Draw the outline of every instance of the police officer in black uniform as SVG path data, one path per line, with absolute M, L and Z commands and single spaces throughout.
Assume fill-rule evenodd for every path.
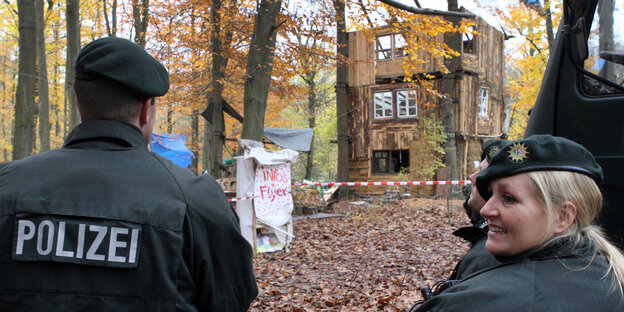
M 246 311 L 258 292 L 253 272 L 251 246 L 240 234 L 238 219 L 215 180 L 207 174 L 198 176 L 149 151 L 147 147 L 156 114 L 155 98 L 163 95 L 170 89 L 167 70 L 138 45 L 121 38 L 103 38 L 91 42 L 81 50 L 76 62 L 76 79 L 74 88 L 82 121 L 67 137 L 62 148 L 0 165 L 0 311 Z
M 431 287 L 422 287 L 421 290 L 424 300 L 427 300 L 471 275 L 488 268 L 493 267 L 501 263 L 494 256 L 486 250 L 485 245 L 487 238 L 488 226 L 486 220 L 478 213 L 486 202 L 481 196 L 477 190 L 476 181 L 477 174 L 488 167 L 491 159 L 508 141 L 503 139 L 487 140 L 483 146 L 482 150 L 481 161 L 477 171 L 470 176 L 471 184 L 470 192 L 467 196 L 463 206 L 467 215 L 472 225 L 459 228 L 452 234 L 463 239 L 470 243 L 470 250 L 461 258 L 452 271 L 450 277 L 446 280 L 439 281 Z M 409 311 L 414 311 L 422 301 L 412 306 Z
M 481 161 L 479 165 L 479 170 L 472 174 L 470 178 L 472 185 L 471 192 L 467 197 L 463 205 L 472 225 L 460 228 L 453 232 L 453 234 L 471 243 L 470 249 L 458 263 L 450 276 L 449 280 L 460 280 L 480 270 L 499 264 L 499 261 L 485 249 L 485 243 L 487 239 L 488 226 L 485 219 L 478 213 L 485 204 L 485 200 L 480 196 L 476 186 L 476 177 L 479 172 L 487 168 L 492 157 L 509 141 L 503 139 L 487 140 L 483 146 L 482 150 Z

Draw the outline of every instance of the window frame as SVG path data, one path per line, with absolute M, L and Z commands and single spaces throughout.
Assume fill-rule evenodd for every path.
M 387 35 L 383 35 L 377 36 L 375 38 L 375 59 L 379 61 L 389 60 L 393 59 L 393 42 L 394 40 L 392 34 L 385 34 Z M 379 39 L 384 37 L 390 37 L 390 47 L 385 49 L 382 45 L 382 40 Z M 382 54 L 387 57 L 381 58 L 379 57 L 381 52 Z
M 373 173 L 389 173 L 390 157 L 390 150 L 373 150 L 372 164 L 371 169 Z M 380 158 L 385 160 L 385 171 L 380 171 L 378 170 L 379 166 L 378 166 Z M 377 153 L 385 153 L 385 157 L 379 157 L 378 158 Z
M 410 153 L 410 149 L 396 150 L 389 150 L 373 150 L 371 160 L 371 170 L 372 174 L 393 175 L 399 174 L 402 168 L 410 168 L 410 159 L 409 161 Z M 395 158 L 396 158 L 396 163 L 399 164 L 399 171 L 394 171 L 394 168 L 390 168 Z M 379 160 L 385 160 L 385 170 L 379 170 Z M 403 152 L 405 154 L 407 166 L 400 166 Z M 378 153 L 381 154 L 385 154 L 385 157 L 377 157 Z M 393 154 L 397 154 L 398 156 L 393 157 Z
M 490 88 L 488 87 L 481 86 L 479 88 L 477 100 L 478 116 L 479 118 L 486 119 L 489 117 L 489 94 Z M 485 97 L 483 96 L 483 92 L 485 93 Z
M 393 92 L 396 96 L 396 101 L 395 99 L 396 104 L 397 118 L 401 119 L 416 118 L 418 117 L 418 92 L 414 89 L 398 89 Z M 401 115 L 401 108 L 398 96 L 398 92 L 406 92 L 406 99 L 405 103 L 406 103 L 405 109 L 407 113 L 406 115 Z M 410 94 L 414 94 L 414 102 L 413 107 L 415 111 L 415 114 L 408 114 L 411 107 L 410 103 Z
M 405 39 L 401 34 L 397 33 L 386 34 L 380 35 L 375 37 L 375 61 L 385 61 L 397 59 L 405 57 L 405 46 L 407 46 L 407 43 Z M 385 37 L 390 36 L 390 49 L 381 49 L 381 42 L 378 38 Z M 403 45 L 397 48 L 397 35 L 404 39 L 402 41 Z M 389 55 L 389 57 L 379 58 L 381 52 L 384 56 Z
M 372 112 L 373 116 L 373 120 L 408 119 L 414 119 L 418 118 L 418 90 L 409 88 L 398 88 L 394 89 L 384 89 L 372 90 L 373 106 Z M 391 95 L 390 99 L 391 103 L 391 115 L 385 115 L 385 110 L 381 111 L 383 112 L 382 116 L 377 115 L 378 110 L 377 103 L 377 97 L 376 95 L 381 93 L 390 93 Z M 398 92 L 406 92 L 407 98 L 405 109 L 407 113 L 406 115 L 399 115 L 399 111 L 403 106 L 399 107 L 399 99 Z M 413 98 L 414 102 L 412 107 L 409 102 L 410 98 L 410 94 L 413 94 Z M 413 114 L 409 114 L 410 108 L 414 109 L 415 113 Z
M 394 95 L 392 90 L 380 90 L 378 91 L 373 91 L 373 115 L 374 119 L 386 119 L 393 118 L 394 116 Z M 379 94 L 384 94 L 386 93 L 390 93 L 390 115 L 388 116 L 385 115 L 386 107 L 385 109 L 382 105 L 381 109 L 382 115 L 378 117 L 377 116 L 377 110 L 378 112 L 377 103 L 377 99 L 376 95 Z M 384 97 L 383 95 L 382 99 L 386 99 L 385 95 Z M 385 105 L 385 100 L 384 103 Z
M 473 25 L 470 32 L 469 33 L 465 33 L 461 35 L 462 39 L 462 53 L 465 54 L 476 55 L 477 53 L 476 48 L 476 37 L 473 32 L 476 32 L 477 26 Z M 467 51 L 466 47 L 469 46 L 471 49 Z

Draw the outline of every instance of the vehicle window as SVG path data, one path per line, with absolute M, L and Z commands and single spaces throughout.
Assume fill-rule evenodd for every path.
M 608 1 L 600 1 L 593 20 L 588 40 L 588 49 L 589 57 L 585 60 L 584 67 L 587 70 L 597 75 L 601 78 L 624 87 L 624 29 L 614 24 L 615 21 L 621 21 L 624 17 L 624 0 L 610 0 Z M 624 93 L 619 89 L 614 87 L 605 82 L 600 79 L 595 79 L 589 76 L 585 76 L 583 82 L 584 90 L 591 95 L 602 95 L 618 93 Z

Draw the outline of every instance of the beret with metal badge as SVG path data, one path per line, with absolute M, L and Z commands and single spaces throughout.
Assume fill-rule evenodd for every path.
M 499 152 L 504 145 L 510 141 L 503 139 L 492 139 L 484 142 L 482 149 L 482 151 L 481 160 L 486 159 L 489 163 L 491 159 L 495 154 Z
M 487 168 L 479 172 L 476 181 L 478 190 L 482 197 L 487 200 L 492 195 L 488 188 L 490 183 L 497 179 L 532 171 L 570 171 L 584 174 L 590 177 L 598 184 L 602 181 L 603 177 L 602 169 L 597 163 L 593 155 L 581 145 L 568 139 L 547 135 L 535 135 L 515 141 L 508 141 L 490 160 Z
M 126 39 L 113 37 L 105 37 L 93 41 L 82 48 L 76 60 L 76 80 L 92 80 L 103 78 L 117 82 L 145 96 L 163 96 L 169 89 L 169 76 L 165 67 L 150 55 L 140 46 Z

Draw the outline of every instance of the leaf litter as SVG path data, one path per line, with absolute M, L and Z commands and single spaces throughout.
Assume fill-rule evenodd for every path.
M 451 209 L 447 208 L 447 200 L 405 199 L 372 207 L 352 205 L 344 201 L 335 204 L 332 212 L 345 215 L 337 218 L 295 220 L 294 231 L 297 238 L 292 242 L 290 253 L 270 253 L 258 254 L 254 259 L 254 268 L 260 293 L 248 311 L 291 311 L 296 312 L 319 311 L 407 311 L 413 303 L 421 299 L 420 290 L 422 286 L 432 286 L 435 282 L 447 278 L 460 257 L 468 250 L 468 244 L 451 234 L 457 227 L 470 225 L 459 201 L 451 201 Z

